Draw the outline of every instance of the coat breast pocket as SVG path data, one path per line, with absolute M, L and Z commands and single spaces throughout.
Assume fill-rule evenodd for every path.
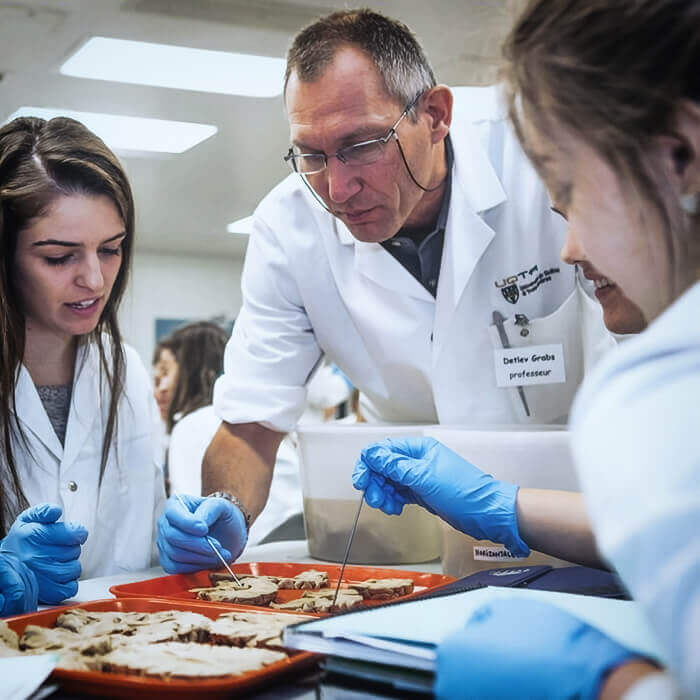
M 505 373 L 508 385 L 500 388 L 507 393 L 520 423 L 531 424 L 566 423 L 572 402 L 586 370 L 605 350 L 614 347 L 615 341 L 605 328 L 600 307 L 586 295 L 585 291 L 577 284 L 576 288 L 554 312 L 541 318 L 528 318 L 520 314 L 489 326 L 489 335 L 493 349 L 497 376 L 499 376 L 499 363 L 511 362 L 504 355 L 516 356 L 514 371 Z M 539 375 L 535 361 L 550 354 L 556 355 L 557 360 L 549 366 L 552 379 Z M 549 354 L 546 348 L 556 348 L 555 352 Z

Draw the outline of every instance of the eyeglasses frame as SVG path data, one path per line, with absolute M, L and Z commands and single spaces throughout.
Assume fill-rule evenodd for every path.
M 291 145 L 283 160 L 287 163 L 294 172 L 300 175 L 309 188 L 310 184 L 306 181 L 306 177 L 320 173 L 327 169 L 329 158 L 336 157 L 344 166 L 348 164 L 342 155 L 343 151 L 347 151 L 351 149 L 376 143 L 386 145 L 393 136 L 396 140 L 400 147 L 397 131 L 398 126 L 416 104 L 424 92 L 420 92 L 405 108 L 395 123 L 389 130 L 385 136 L 360 142 L 341 148 L 333 154 L 317 153 L 305 153 L 295 154 Z M 324 160 L 324 166 L 318 170 L 303 173 L 297 169 L 295 159 L 298 157 L 311 157 L 309 156 L 317 157 L 322 156 Z M 371 165 L 375 163 L 370 163 L 366 165 Z

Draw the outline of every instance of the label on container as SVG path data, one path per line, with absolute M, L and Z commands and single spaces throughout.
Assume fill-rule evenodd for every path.
M 512 560 L 525 559 L 528 557 L 518 557 L 514 555 L 507 549 L 503 546 L 485 546 L 475 545 L 473 548 L 473 559 L 476 561 L 495 561 Z

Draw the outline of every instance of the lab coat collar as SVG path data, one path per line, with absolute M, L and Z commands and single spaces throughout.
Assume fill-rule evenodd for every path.
M 72 397 L 68 419 L 64 449 L 63 464 L 68 465 L 72 464 L 78 456 L 85 442 L 89 438 L 94 422 L 102 418 L 103 408 L 101 385 L 102 370 L 100 363 L 98 350 L 94 342 L 80 344 L 77 352 Z M 96 469 L 101 458 L 101 452 L 96 458 Z
M 455 154 L 455 159 L 453 175 L 453 200 L 455 195 L 454 189 L 456 185 L 472 211 L 478 213 L 486 211 L 500 204 L 506 200 L 506 194 L 486 151 L 481 143 L 479 133 L 472 123 L 458 125 L 460 127 L 450 132 Z
M 409 296 L 433 303 L 435 299 L 409 271 L 379 244 L 357 241 L 340 219 L 335 218 L 335 226 L 339 242 L 343 245 L 355 245 L 354 265 L 357 272 L 384 288 L 403 296 Z
M 63 448 L 55 432 L 31 377 L 28 371 L 24 365 L 20 365 L 15 392 L 15 411 L 23 430 L 33 433 L 56 458 L 60 463 L 63 453 Z
M 455 148 L 455 161 L 453 173 L 451 206 L 448 217 L 436 302 L 436 313 L 433 340 L 433 351 L 436 356 L 444 344 L 455 311 L 478 262 L 496 234 L 481 217 L 481 213 L 506 201 L 506 194 L 485 150 L 480 144 L 478 132 L 470 125 L 461 125 L 452 137 Z
M 99 353 L 93 343 L 80 344 L 77 350 L 72 391 L 64 446 L 61 445 L 27 369 L 22 364 L 19 369 L 16 391 L 16 413 L 24 429 L 32 432 L 56 458 L 63 465 L 70 465 L 77 457 L 83 445 L 88 438 L 94 421 L 102 414 L 100 383 Z
M 408 296 L 432 303 L 434 302 L 434 298 L 423 286 L 402 264 L 380 245 L 373 243 L 366 243 L 357 241 L 355 248 L 355 269 L 362 274 L 377 284 L 402 296 Z
M 452 326 L 452 320 L 461 298 L 479 260 L 495 236 L 494 232 L 476 211 L 471 209 L 465 197 L 453 190 L 453 204 L 448 218 L 437 294 L 433 338 L 433 352 L 435 357 L 440 351 Z M 461 183 L 455 180 L 453 187 L 461 188 Z

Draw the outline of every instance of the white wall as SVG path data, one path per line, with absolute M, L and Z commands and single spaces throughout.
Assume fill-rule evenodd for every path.
M 240 280 L 243 260 L 232 258 L 150 253 L 136 251 L 133 259 L 131 279 L 121 307 L 120 321 L 123 338 L 137 350 L 149 370 L 155 341 L 155 318 L 204 319 L 220 315 L 231 317 L 237 316 L 241 303 Z

